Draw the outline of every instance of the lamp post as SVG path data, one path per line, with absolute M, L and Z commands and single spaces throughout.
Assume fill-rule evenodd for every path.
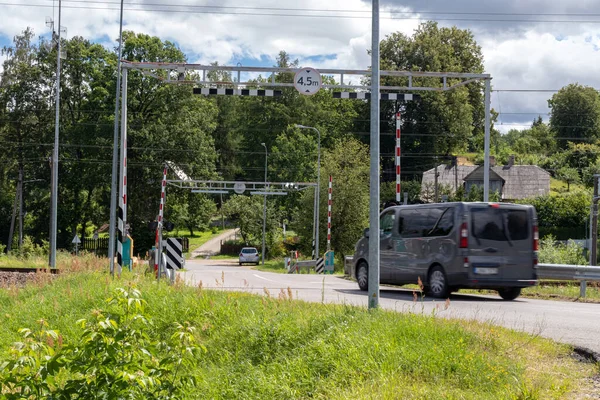
M 321 139 L 320 132 L 317 128 L 313 127 L 296 124 L 295 127 L 301 129 L 310 129 L 316 131 L 318 136 L 318 154 L 317 177 L 317 184 L 315 200 L 316 206 L 315 205 L 316 210 L 315 237 L 316 235 L 315 244 L 315 258 L 318 259 L 319 257 L 319 222 L 320 188 L 320 162 L 321 150 L 320 152 Z
M 266 209 L 267 205 L 266 203 L 267 195 L 265 193 L 264 197 L 263 210 L 263 220 L 262 255 L 262 265 L 264 265 L 265 253 L 265 249 L 266 227 Z M 268 152 L 267 147 L 265 143 L 261 143 L 261 144 L 265 149 L 265 191 L 266 192 L 267 178 L 267 168 Z

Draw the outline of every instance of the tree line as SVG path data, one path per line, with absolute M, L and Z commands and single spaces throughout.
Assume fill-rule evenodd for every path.
M 194 95 L 190 85 L 171 85 L 135 71 L 128 75 L 128 217 L 137 250 L 144 251 L 154 242 L 148 225 L 158 214 L 162 168 L 168 160 L 194 179 L 264 181 L 264 142 L 268 150 L 268 180 L 272 182 L 316 182 L 318 137 L 312 130 L 295 129 L 296 123 L 314 127 L 321 131 L 321 249 L 326 237 L 327 180 L 330 174 L 334 181 L 333 248 L 343 253 L 351 251 L 368 218 L 368 184 L 369 102 L 334 98 L 327 89 L 307 98 L 291 88 L 283 88 L 283 96 L 275 98 Z M 58 199 L 58 247 L 68 248 L 75 233 L 85 237 L 108 223 L 117 65 L 116 48 L 110 49 L 79 36 L 62 40 L 67 57 L 62 61 Z M 0 142 L 4 149 L 0 157 L 0 242 L 7 245 L 17 190 L 22 193 L 24 234 L 41 244 L 49 237 L 50 195 L 50 161 L 54 139 L 56 47 L 52 40 L 37 38 L 31 29 L 26 29 L 1 51 L 5 58 L 0 83 Z M 382 182 L 394 181 L 395 111 L 402 111 L 403 180 L 420 179 L 421 172 L 460 152 L 481 152 L 483 145 L 483 93 L 481 84 L 475 83 L 446 92 L 423 92 L 421 102 L 382 102 Z M 382 40 L 380 68 L 390 70 L 436 71 L 484 73 L 482 51 L 470 31 L 426 22 L 410 36 L 397 32 Z M 262 221 L 260 198 L 225 194 L 222 199 L 168 186 L 165 217 L 193 231 L 206 229 L 218 209 L 247 226 L 248 240 L 256 240 L 256 223 Z M 552 127 L 588 123 L 600 115 L 590 108 L 589 119 L 572 122 L 568 107 L 584 110 L 559 94 L 552 98 L 553 116 L 550 127 L 539 121 L 527 134 L 511 133 L 505 137 L 492 130 L 497 152 L 521 149 L 528 154 L 573 146 L 560 140 L 564 137 L 597 138 L 597 129 L 561 132 Z M 275 248 L 281 225 L 285 220 L 299 235 L 305 248 L 311 245 L 314 190 L 308 189 L 268 200 L 268 233 L 270 248 Z M 175 43 L 142 33 L 124 32 L 123 60 L 185 63 L 188 59 Z M 301 67 L 283 50 L 274 63 L 280 67 Z M 215 71 L 208 76 L 215 82 L 233 80 L 226 71 Z M 576 87 L 592 105 L 598 103 L 588 88 Z M 291 82 L 290 73 L 275 76 L 277 82 Z M 404 85 L 403 78 L 390 78 L 386 85 Z M 539 146 L 532 150 L 529 136 L 539 137 Z M 424 77 L 421 84 L 439 85 L 443 83 Z M 257 77 L 257 87 L 268 78 Z

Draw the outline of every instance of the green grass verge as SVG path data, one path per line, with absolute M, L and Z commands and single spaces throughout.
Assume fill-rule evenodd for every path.
M 595 284 L 588 282 L 586 293 L 586 297 L 580 297 L 580 288 L 579 283 L 563 282 L 542 282 L 537 286 L 531 287 L 523 289 L 520 297 L 549 300 L 571 301 L 591 303 L 600 303 L 600 288 Z M 465 290 L 459 291 L 462 293 L 479 293 L 496 295 L 497 291 L 481 290 Z
M 572 183 L 570 186 L 565 182 L 555 178 L 550 178 L 550 195 L 558 195 L 563 193 L 567 193 L 567 189 L 569 188 L 569 191 L 585 190 L 586 189 L 585 185 Z
M 58 330 L 66 345 L 81 334 L 81 329 L 75 322 L 81 318 L 90 318 L 94 310 L 105 308 L 104 300 L 118 287 L 137 286 L 147 303 L 148 335 L 159 340 L 167 338 L 174 332 L 173 323 L 188 321 L 196 327 L 195 337 L 207 350 L 199 353 L 197 367 L 186 372 L 196 376 L 195 388 L 183 398 L 238 399 L 439 399 L 553 399 L 574 397 L 573 391 L 589 388 L 585 379 L 598 371 L 592 365 L 576 363 L 570 356 L 571 348 L 541 338 L 471 321 L 450 321 L 432 314 L 398 313 L 379 310 L 372 311 L 345 305 L 326 305 L 293 301 L 292 293 L 284 292 L 262 296 L 208 290 L 196 287 L 158 285 L 153 279 L 126 272 L 121 278 L 112 279 L 104 273 L 94 272 L 69 273 L 47 282 L 0 291 L 0 314 L 4 318 L 0 335 L 0 353 L 5 359 L 11 343 L 20 339 L 17 329 L 36 326 L 38 320 L 45 319 L 51 328 Z

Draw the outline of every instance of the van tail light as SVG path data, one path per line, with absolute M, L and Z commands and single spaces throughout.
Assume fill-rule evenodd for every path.
M 539 226 L 535 225 L 533 227 L 533 251 L 538 251 L 539 249 L 539 234 L 538 227 Z
M 243 255 L 243 253 L 241 253 L 240 252 L 239 257 L 242 257 Z
M 469 268 L 469 261 L 468 257 L 465 257 L 464 260 L 464 265 L 463 263 L 464 268 Z
M 459 248 L 468 248 L 468 226 L 466 222 L 462 222 L 464 223 L 461 226 L 460 235 L 460 239 Z

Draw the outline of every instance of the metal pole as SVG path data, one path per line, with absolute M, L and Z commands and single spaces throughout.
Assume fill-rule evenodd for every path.
M 330 174 L 329 178 L 328 191 L 328 210 L 327 231 L 327 251 L 329 252 L 331 249 L 331 230 L 332 208 L 332 177 Z
M 592 207 L 591 237 L 590 262 L 590 266 L 597 266 L 597 250 L 598 228 L 598 204 L 599 184 L 600 174 L 594 174 L 593 198 Z M 581 281 L 580 286 L 580 295 L 585 298 L 586 281 Z
M 434 174 L 434 203 L 438 203 L 439 199 L 438 182 L 438 175 L 439 177 L 438 171 L 437 158 L 435 162 L 436 162 Z
M 114 277 L 114 264 L 115 242 L 117 208 L 117 185 L 118 167 L 119 123 L 120 92 L 121 86 L 121 69 L 122 47 L 123 6 L 124 0 L 121 0 L 119 39 L 117 70 L 116 96 L 115 107 L 114 128 L 113 141 L 113 156 L 112 163 L 110 211 L 109 236 L 108 255 L 110 266 L 110 274 Z
M 164 210 L 166 199 L 167 170 L 168 166 L 165 164 L 163 171 L 163 178 L 161 182 L 161 195 L 157 225 L 156 238 L 155 249 L 156 247 L 155 268 L 158 280 L 159 282 L 162 271 L 162 233 Z
M 368 292 L 369 297 L 368 304 L 369 309 L 377 308 L 379 304 L 380 252 L 380 239 L 379 208 L 380 192 L 379 188 L 380 148 L 379 126 L 380 118 L 379 98 L 380 94 L 380 59 L 379 26 L 379 0 L 372 0 L 372 37 L 371 66 L 371 93 L 370 154 L 370 209 L 369 214 L 370 224 L 369 247 Z
M 396 202 L 399 206 L 401 199 L 401 113 L 398 111 L 396 114 L 396 158 L 395 156 L 396 162 Z
M 119 195 L 118 237 L 117 250 L 118 272 L 119 276 L 121 274 L 123 265 L 123 244 L 127 235 L 126 231 L 127 221 L 127 169 L 126 171 L 127 165 L 127 79 L 128 71 L 125 67 L 122 72 L 122 93 L 121 116 L 122 121 L 121 126 L 121 146 L 120 151 L 121 159 Z
M 317 184 L 314 202 L 314 208 L 313 239 L 313 249 L 315 252 L 313 255 L 313 259 L 319 259 L 319 224 L 320 192 L 320 176 L 321 154 L 321 137 L 320 132 L 317 128 L 298 124 L 294 126 L 301 129 L 310 129 L 314 130 L 317 134 L 318 138 L 318 152 L 317 175 Z
M 316 205 L 317 203 L 316 212 L 316 238 L 315 249 L 316 255 L 315 259 L 319 259 L 319 243 L 320 211 L 320 166 L 321 150 L 320 148 L 321 144 L 321 140 L 320 131 L 316 128 L 312 128 L 317 132 L 318 138 L 318 153 L 317 176 L 317 186 Z
M 267 197 L 266 192 L 264 196 L 263 211 L 263 235 L 262 242 L 262 265 L 264 265 L 265 253 L 265 249 L 266 227 L 266 212 L 267 202 L 266 204 Z M 267 186 L 267 169 L 268 153 L 267 148 L 265 143 L 261 143 L 261 144 L 265 149 L 265 179 L 264 177 L 265 185 L 265 193 L 267 189 L 266 184 Z
M 10 253 L 11 249 L 12 249 L 12 244 L 14 233 L 15 222 L 17 210 L 19 203 L 19 192 L 20 194 L 19 186 L 19 182 L 17 182 L 17 184 L 13 209 L 10 227 L 9 230 L 9 235 L 7 245 L 7 254 Z
M 491 78 L 487 78 L 489 79 L 485 79 L 485 93 L 484 97 L 485 109 L 485 125 L 484 148 L 484 180 L 483 201 L 488 203 L 489 199 L 489 180 L 490 158 L 490 100 L 491 82 Z
M 20 166 L 19 171 L 19 231 L 18 242 L 19 250 L 22 250 L 23 242 L 23 211 L 24 213 L 23 206 L 24 203 L 23 198 L 23 188 L 24 184 L 23 179 L 23 168 L 24 167 Z
M 58 13 L 58 28 L 57 62 L 55 106 L 55 132 L 54 145 L 52 159 L 52 177 L 51 200 L 50 237 L 50 257 L 49 264 L 50 268 L 56 268 L 57 234 L 57 207 L 58 185 L 58 158 L 59 136 L 60 110 L 60 87 L 61 61 L 60 57 L 61 53 L 61 0 L 59 0 Z

